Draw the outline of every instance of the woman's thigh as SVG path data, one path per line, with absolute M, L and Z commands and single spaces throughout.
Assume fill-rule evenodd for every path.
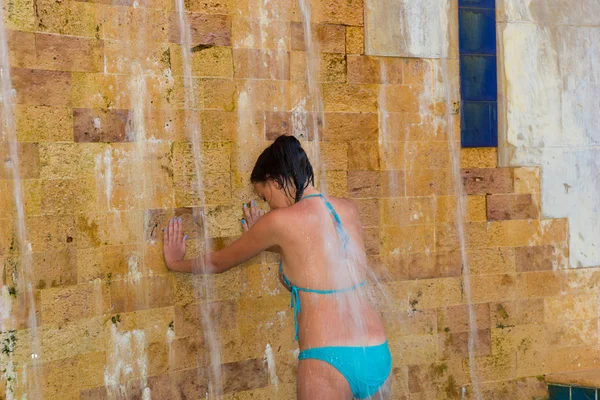
M 297 385 L 298 400 L 312 400 L 316 399 L 329 400 L 350 400 L 354 397 L 347 381 L 339 371 L 329 364 L 320 360 L 310 359 L 299 360 L 298 370 Z

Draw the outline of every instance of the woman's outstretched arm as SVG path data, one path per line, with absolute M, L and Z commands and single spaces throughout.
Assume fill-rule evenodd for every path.
M 278 226 L 279 212 L 270 212 L 260 218 L 237 240 L 229 246 L 221 250 L 205 255 L 201 258 L 184 260 L 185 252 L 185 243 L 187 236 L 183 236 L 181 219 L 174 219 L 164 233 L 164 257 L 169 269 L 179 272 L 195 272 L 209 274 L 221 273 L 249 260 L 265 250 L 279 246 L 279 240 L 280 236 Z M 204 267 L 195 270 L 193 265 L 199 265 Z

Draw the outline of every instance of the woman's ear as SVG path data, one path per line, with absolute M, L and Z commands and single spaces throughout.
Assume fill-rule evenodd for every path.
M 270 185 L 269 186 L 273 185 L 273 187 L 277 190 L 281 190 L 282 188 L 282 187 L 277 180 L 269 180 Z

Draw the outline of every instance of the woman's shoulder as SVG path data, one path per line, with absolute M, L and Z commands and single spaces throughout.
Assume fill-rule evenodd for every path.
M 358 213 L 358 206 L 356 202 L 352 199 L 351 198 L 339 197 L 333 197 L 329 196 L 330 202 L 335 202 L 338 207 L 337 208 L 343 207 L 345 211 L 354 213 Z

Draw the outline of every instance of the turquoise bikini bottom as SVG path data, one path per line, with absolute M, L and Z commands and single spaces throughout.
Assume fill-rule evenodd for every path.
M 380 345 L 365 347 L 326 347 L 306 349 L 300 352 L 298 360 L 313 359 L 324 361 L 338 370 L 346 379 L 350 386 L 354 397 L 358 399 L 365 399 L 377 393 L 386 382 L 391 372 L 392 366 L 392 359 L 387 340 L 386 342 Z

